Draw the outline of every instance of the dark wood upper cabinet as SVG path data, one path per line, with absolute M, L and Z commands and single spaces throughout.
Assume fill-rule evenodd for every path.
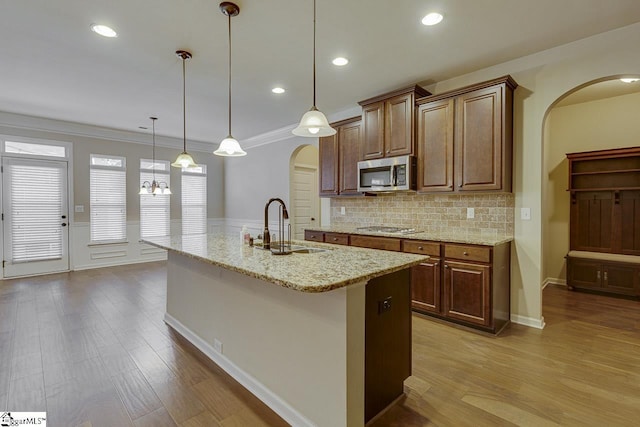
M 414 154 L 415 126 L 415 101 L 417 97 L 426 96 L 431 93 L 416 85 L 359 102 L 362 107 L 362 115 L 363 131 L 360 160 L 368 160 L 380 158 Z
M 360 194 L 357 190 L 358 175 L 357 174 L 357 164 L 360 154 L 360 145 L 362 129 L 362 123 L 359 117 L 357 120 L 348 122 L 338 127 L 339 165 L 339 177 L 340 181 L 339 190 L 339 194 L 348 195 Z
M 429 192 L 442 191 L 453 191 L 454 145 L 454 99 L 444 99 L 420 105 L 418 109 L 418 127 L 417 150 L 418 160 L 417 190 Z
M 361 116 L 352 118 L 331 124 L 338 131 L 335 135 L 319 138 L 319 145 L 320 183 L 319 196 L 355 195 L 362 194 L 357 192 L 357 164 L 359 160 L 362 130 Z
M 418 192 L 432 192 L 453 191 L 460 192 L 475 191 L 510 192 L 512 177 L 512 152 L 513 92 L 517 85 L 509 75 L 500 78 L 441 94 L 429 96 L 418 100 Z
M 339 194 L 338 157 L 338 134 L 319 138 L 319 168 L 320 172 L 319 187 L 319 196 L 331 196 Z

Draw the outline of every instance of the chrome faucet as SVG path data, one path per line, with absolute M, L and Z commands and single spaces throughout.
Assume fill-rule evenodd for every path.
M 271 203 L 275 201 L 280 203 L 282 207 L 282 219 L 289 219 L 288 211 L 285 204 L 283 200 L 279 198 L 272 198 L 265 204 L 264 217 L 263 245 L 264 249 L 271 249 L 271 243 L 270 245 L 271 239 L 270 234 L 268 226 L 268 209 Z M 279 225 L 282 229 L 283 224 Z

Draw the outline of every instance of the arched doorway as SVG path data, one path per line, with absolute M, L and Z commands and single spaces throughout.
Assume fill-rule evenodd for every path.
M 292 153 L 290 163 L 290 220 L 292 228 L 292 239 L 304 240 L 304 229 L 315 226 L 321 225 L 320 214 L 320 200 L 318 194 L 318 175 L 319 153 L 318 148 L 312 145 L 302 145 Z
M 640 124 L 637 120 L 637 106 L 640 102 L 640 81 L 625 83 L 619 78 L 628 76 L 610 76 L 585 83 L 569 91 L 557 99 L 548 110 L 543 124 L 544 140 L 543 179 L 543 211 L 542 231 L 543 239 L 542 264 L 544 284 L 566 284 L 566 265 L 564 257 L 569 250 L 570 195 L 567 191 L 568 179 L 568 164 L 566 153 L 579 152 L 638 146 L 640 137 Z

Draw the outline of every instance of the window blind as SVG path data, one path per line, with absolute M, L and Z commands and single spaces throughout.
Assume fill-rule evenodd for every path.
M 182 169 L 182 234 L 202 234 L 207 232 L 207 183 L 206 166 L 202 165 L 197 168 L 186 169 Z
M 103 156 L 91 155 L 90 176 L 90 233 L 92 242 L 122 241 L 126 239 L 126 167 L 125 158 L 114 156 Z
M 162 236 L 170 234 L 170 195 L 162 195 L 142 194 L 140 197 L 140 231 L 141 237 Z M 170 188 L 170 183 L 169 162 L 156 160 L 154 164 L 150 159 L 141 159 L 140 164 L 140 188 L 146 180 L 149 184 L 153 181 L 153 169 L 155 169 L 155 178 L 157 182 L 165 182 Z
M 10 196 L 9 205 L 11 217 L 11 261 L 15 263 L 21 262 L 60 259 L 63 253 L 61 224 L 63 192 L 64 170 L 59 167 L 33 166 L 10 164 L 5 172 L 10 180 Z

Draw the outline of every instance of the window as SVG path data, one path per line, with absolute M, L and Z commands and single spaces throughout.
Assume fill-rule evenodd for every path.
M 196 168 L 182 169 L 182 234 L 202 234 L 207 232 L 207 186 L 206 165 L 200 165 Z
M 122 157 L 90 154 L 90 236 L 92 242 L 111 242 L 124 241 L 126 237 L 126 159 Z
M 42 156 L 66 158 L 67 156 L 67 151 L 65 146 L 49 144 L 44 144 L 28 142 L 9 141 L 5 141 L 4 150 L 5 153 L 20 154 L 25 154 L 37 156 Z
M 170 234 L 170 196 L 167 194 L 140 194 L 140 237 L 161 236 Z M 140 187 L 146 182 L 150 185 L 154 179 L 154 170 L 155 172 L 155 180 L 159 183 L 166 183 L 166 187 L 170 187 L 170 166 L 168 161 L 155 160 L 155 162 L 149 159 L 140 159 Z

